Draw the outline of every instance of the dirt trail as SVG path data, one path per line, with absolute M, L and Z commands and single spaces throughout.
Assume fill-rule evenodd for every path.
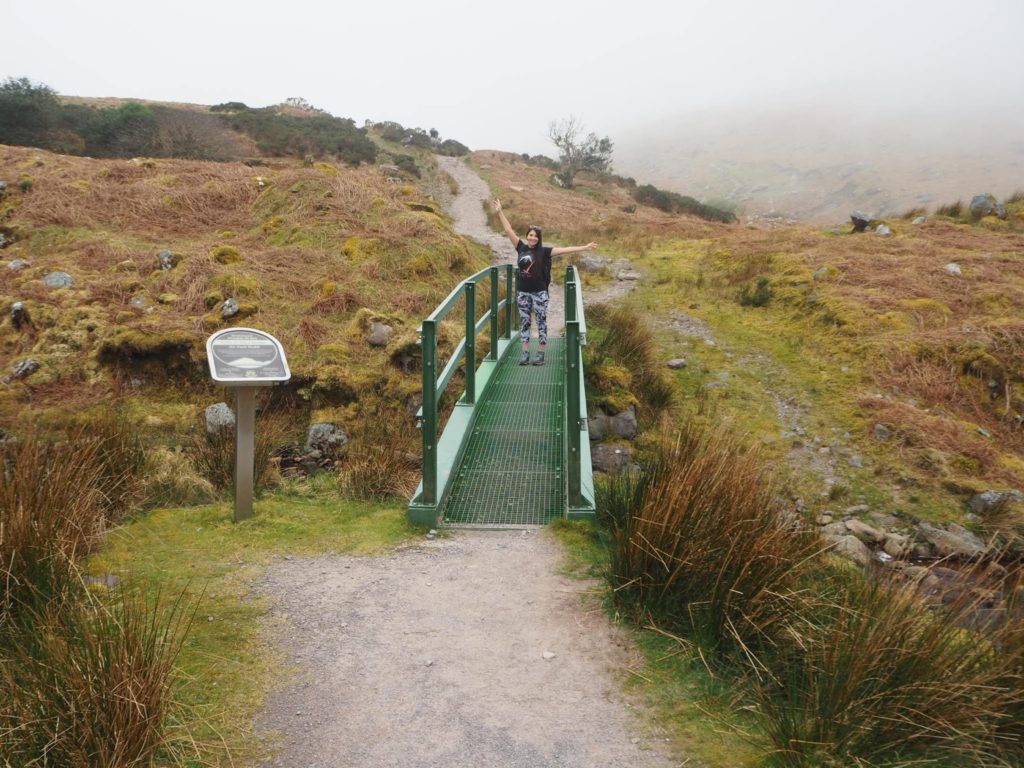
M 669 768 L 682 763 L 622 688 L 630 666 L 640 662 L 625 633 L 611 626 L 592 583 L 561 575 L 561 550 L 546 529 L 509 531 L 454 531 L 377 558 L 337 556 L 283 560 L 269 569 L 258 588 L 273 604 L 266 634 L 285 654 L 289 670 L 285 686 L 273 693 L 256 727 L 261 739 L 276 745 L 275 755 L 260 766 L 279 768 Z M 488 231 L 480 201 L 487 198 L 487 187 L 458 160 L 449 171 L 458 180 L 461 194 L 451 202 L 460 231 L 479 239 L 494 237 L 498 253 L 511 252 L 508 242 Z

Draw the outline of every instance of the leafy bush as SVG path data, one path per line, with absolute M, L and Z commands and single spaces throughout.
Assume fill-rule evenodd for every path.
M 301 116 L 279 113 L 275 107 L 258 108 L 247 108 L 221 114 L 221 118 L 234 129 L 246 133 L 254 139 L 261 152 L 269 155 L 303 157 L 310 155 L 316 158 L 334 156 L 351 165 L 374 161 L 377 149 L 367 136 L 365 129 L 357 128 L 351 119 L 335 117 L 324 113 Z
M 691 197 L 681 195 L 677 193 L 663 190 L 649 184 L 638 186 L 633 193 L 634 199 L 641 204 L 651 206 L 668 213 L 676 214 L 683 213 L 696 216 L 703 219 L 728 223 L 736 222 L 736 217 L 734 213 L 703 204 Z

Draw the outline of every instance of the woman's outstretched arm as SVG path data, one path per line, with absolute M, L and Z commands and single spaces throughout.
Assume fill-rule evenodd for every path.
M 503 212 L 500 200 L 494 199 L 492 202 L 493 209 L 497 214 L 506 234 L 515 248 L 518 245 L 520 239 L 511 226 Z
M 552 257 L 560 256 L 561 255 L 586 251 L 590 251 L 594 250 L 598 247 L 596 242 L 591 242 L 583 246 L 567 247 L 554 247 L 552 250 Z

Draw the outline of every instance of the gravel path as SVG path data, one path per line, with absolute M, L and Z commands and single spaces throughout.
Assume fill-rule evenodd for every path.
M 519 531 L 454 531 L 377 558 L 337 556 L 284 560 L 269 569 L 258 589 L 273 605 L 267 625 L 268 640 L 283 650 L 290 671 L 257 723 L 259 738 L 275 746 L 274 757 L 260 764 L 264 768 L 669 768 L 682 764 L 645 714 L 622 690 L 629 668 L 641 661 L 625 633 L 610 625 L 593 583 L 561 575 L 562 551 L 544 528 Z M 439 163 L 459 183 L 460 194 L 444 202 L 459 232 L 491 246 L 499 262 L 512 259 L 511 245 L 488 228 L 481 203 L 490 196 L 486 184 L 459 160 L 439 157 Z M 563 326 L 561 300 L 555 317 L 552 304 L 551 330 Z M 611 298 L 632 286 L 616 283 L 602 294 Z
M 559 546 L 543 528 L 528 531 L 458 532 L 377 558 L 335 556 L 283 562 L 270 569 L 261 588 L 275 598 L 276 636 L 300 671 L 294 683 L 273 696 L 259 729 L 279 732 L 281 752 L 262 765 L 286 768 L 667 768 L 678 764 L 669 757 L 664 739 L 643 722 L 621 691 L 627 666 L 637 661 L 624 634 L 612 627 L 587 582 L 558 575 Z

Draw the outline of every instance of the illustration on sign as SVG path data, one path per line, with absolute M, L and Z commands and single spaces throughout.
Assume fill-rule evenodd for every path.
M 245 328 L 231 328 L 214 334 L 207 341 L 208 358 L 213 379 L 220 382 L 249 382 L 253 383 L 286 381 L 291 377 L 282 346 L 275 338 L 261 331 Z

